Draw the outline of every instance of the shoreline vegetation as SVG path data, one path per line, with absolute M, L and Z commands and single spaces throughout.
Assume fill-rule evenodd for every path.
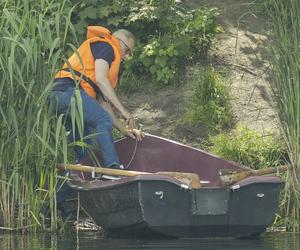
M 57 215 L 55 190 L 58 184 L 58 176 L 55 166 L 57 161 L 66 161 L 67 151 L 66 133 L 62 125 L 62 117 L 57 118 L 50 113 L 47 97 L 53 76 L 64 55 L 63 51 L 66 47 L 66 37 L 72 38 L 72 30 L 70 20 L 71 13 L 65 12 L 64 7 L 66 1 L 56 4 L 45 1 L 19 1 L 2 1 L 0 5 L 1 11 L 0 22 L 1 38 L 0 49 L 1 53 L 0 60 L 1 69 L 0 90 L 1 105 L 0 109 L 1 119 L 0 125 L 1 129 L 0 150 L 0 210 L 2 212 L 4 228 L 36 230 L 45 229 L 45 219 L 40 212 L 44 204 L 49 206 L 51 221 L 50 230 L 56 232 L 58 219 Z
M 217 9 L 203 6 L 191 9 L 184 4 L 174 0 L 138 1 L 129 0 L 121 1 L 101 1 L 102 5 L 97 7 L 99 1 L 89 1 L 73 6 L 71 1 L 65 0 L 50 2 L 42 0 L 5 0 L 0 3 L 1 12 L 0 19 L 0 134 L 0 231 L 49 231 L 66 230 L 66 224 L 57 212 L 56 191 L 65 180 L 56 169 L 56 164 L 72 162 L 72 146 L 67 141 L 67 132 L 63 126 L 64 118 L 53 115 L 47 98 L 55 73 L 62 63 L 84 38 L 85 26 L 100 24 L 113 30 L 120 26 L 127 27 L 137 35 L 139 45 L 134 52 L 134 57 L 125 66 L 127 73 L 122 77 L 121 91 L 126 92 L 141 88 L 142 82 L 148 82 L 146 88 L 155 90 L 172 86 L 180 79 L 179 72 L 185 72 L 181 62 L 187 65 L 204 62 L 214 38 L 223 29 L 216 23 Z M 281 138 L 265 140 L 264 136 L 234 124 L 230 108 L 228 92 L 229 85 L 224 84 L 220 73 L 210 65 L 201 65 L 201 69 L 192 80 L 194 85 L 185 115 L 185 122 L 192 126 L 203 126 L 206 133 L 203 138 L 204 148 L 216 151 L 225 158 L 245 163 L 254 168 L 261 168 L 279 165 L 286 161 L 291 165 L 290 171 L 282 176 L 287 181 L 281 196 L 279 209 L 272 227 L 276 229 L 284 227 L 289 231 L 299 231 L 300 209 L 299 191 L 300 142 L 300 73 L 300 38 L 299 29 L 300 25 L 299 0 L 261 0 L 256 2 L 262 6 L 271 26 L 269 43 L 273 77 L 270 81 L 276 110 L 280 121 Z M 82 113 L 71 107 L 73 125 L 82 128 Z M 48 211 L 47 219 L 44 213 L 45 207 Z M 85 146 L 80 140 L 77 145 Z M 73 98 L 79 98 L 78 94 Z
M 300 9 L 300 2 L 295 0 L 279 1 L 281 0 L 270 0 L 267 9 L 271 21 L 274 40 L 269 45 L 272 52 L 272 63 L 274 76 L 270 83 L 274 97 L 276 110 L 279 118 L 282 135 L 284 141 L 287 149 L 290 169 L 286 177 L 286 182 L 280 206 L 283 218 L 283 222 L 291 231 L 299 231 L 300 209 L 300 199 L 299 195 L 300 187 L 299 183 L 300 179 L 299 171 L 300 167 L 300 75 L 300 36 L 299 32 L 300 22 L 300 14 L 298 10 Z

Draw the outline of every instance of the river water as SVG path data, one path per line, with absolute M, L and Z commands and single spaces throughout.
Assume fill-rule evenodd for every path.
M 228 239 L 166 239 L 162 240 L 138 239 L 134 240 L 122 239 L 115 239 L 105 238 L 102 234 L 93 232 L 80 232 L 78 235 L 75 233 L 51 235 L 52 234 L 27 234 L 23 235 L 17 234 L 0 234 L 0 250 L 13 250 L 17 249 L 34 250 L 38 250 L 49 249 L 53 250 L 60 249 L 80 249 L 84 250 L 99 249 L 107 250 L 128 249 L 197 249 L 210 250 L 214 249 L 231 250 L 270 250 L 274 249 L 287 250 L 300 250 L 300 234 L 288 233 L 264 233 L 258 238 L 238 240 Z

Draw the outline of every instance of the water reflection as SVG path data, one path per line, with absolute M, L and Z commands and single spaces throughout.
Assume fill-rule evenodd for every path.
M 152 249 L 156 250 L 163 249 L 199 249 L 210 250 L 214 249 L 231 250 L 251 250 L 255 249 L 260 250 L 269 250 L 273 249 L 284 250 L 288 249 L 293 250 L 300 249 L 300 234 L 284 233 L 265 233 L 260 238 L 239 240 L 221 239 L 182 239 L 152 240 L 141 239 L 137 240 L 115 239 L 104 238 L 102 234 L 92 232 L 94 233 L 86 233 L 58 235 L 44 234 L 28 234 L 24 235 L 10 234 L 0 234 L 0 250 L 12 250 L 16 249 L 33 250 L 54 249 L 52 250 L 63 249 L 80 249 L 84 250 L 99 249 L 111 250 L 122 249 Z

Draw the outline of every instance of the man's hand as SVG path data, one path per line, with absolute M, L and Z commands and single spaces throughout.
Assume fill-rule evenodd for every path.
M 127 130 L 125 134 L 127 136 L 133 139 L 138 139 L 136 140 L 141 141 L 144 137 L 145 136 L 143 132 L 141 130 L 133 129 L 131 130 Z
M 125 118 L 126 118 L 126 124 L 128 125 L 128 129 L 131 131 L 134 129 L 135 125 L 133 116 L 129 113 L 128 114 Z

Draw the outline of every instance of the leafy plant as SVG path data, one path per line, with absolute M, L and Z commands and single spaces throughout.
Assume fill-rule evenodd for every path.
M 212 67 L 204 68 L 199 71 L 192 81 L 192 87 L 191 93 L 186 102 L 185 112 L 183 116 L 183 122 L 187 124 L 202 125 L 204 128 L 212 133 L 220 131 L 227 127 L 231 124 L 232 117 L 231 108 L 229 101 L 230 96 L 229 95 L 228 86 L 222 82 L 221 78 L 215 71 Z
M 179 54 L 174 45 L 167 44 L 169 45 L 164 47 L 163 41 L 154 39 L 150 43 L 145 46 L 141 54 L 140 59 L 142 64 L 156 80 L 164 83 L 168 83 L 172 79 L 174 78 L 176 67 L 177 62 L 176 58 Z
M 241 163 L 241 164 L 255 168 L 259 168 L 268 167 L 279 165 L 285 163 L 286 151 L 284 148 L 282 143 L 277 139 L 275 139 L 272 135 L 264 136 L 245 126 L 239 125 L 237 128 L 228 133 L 220 134 L 210 137 L 210 141 L 211 141 L 213 145 L 210 149 L 212 152 L 229 160 Z
M 194 53 L 193 57 L 198 57 L 204 54 L 206 54 L 211 45 L 212 40 L 216 33 L 222 32 L 222 28 L 215 23 L 215 18 L 218 14 L 217 9 L 214 8 L 210 9 L 204 8 L 200 8 L 191 12 L 189 16 L 184 19 L 184 34 L 188 35 L 191 39 L 191 44 L 193 53 Z
M 205 54 L 209 48 L 214 35 L 220 30 L 215 22 L 215 17 L 217 13 L 216 9 L 200 8 L 196 10 L 191 10 L 185 5 L 174 0 L 137 0 L 139 1 L 127 0 L 122 1 L 114 0 L 113 1 L 101 0 L 94 1 L 86 0 L 78 5 L 72 18 L 77 31 L 83 41 L 87 25 L 101 25 L 109 28 L 115 30 L 121 27 L 126 27 L 135 34 L 139 41 L 131 62 L 126 63 L 126 70 L 125 79 L 123 86 L 127 83 L 134 89 L 139 87 L 131 82 L 137 78 L 142 79 L 154 86 L 160 86 L 172 84 L 179 74 L 187 61 Z M 128 80 L 132 77 L 132 81 Z

